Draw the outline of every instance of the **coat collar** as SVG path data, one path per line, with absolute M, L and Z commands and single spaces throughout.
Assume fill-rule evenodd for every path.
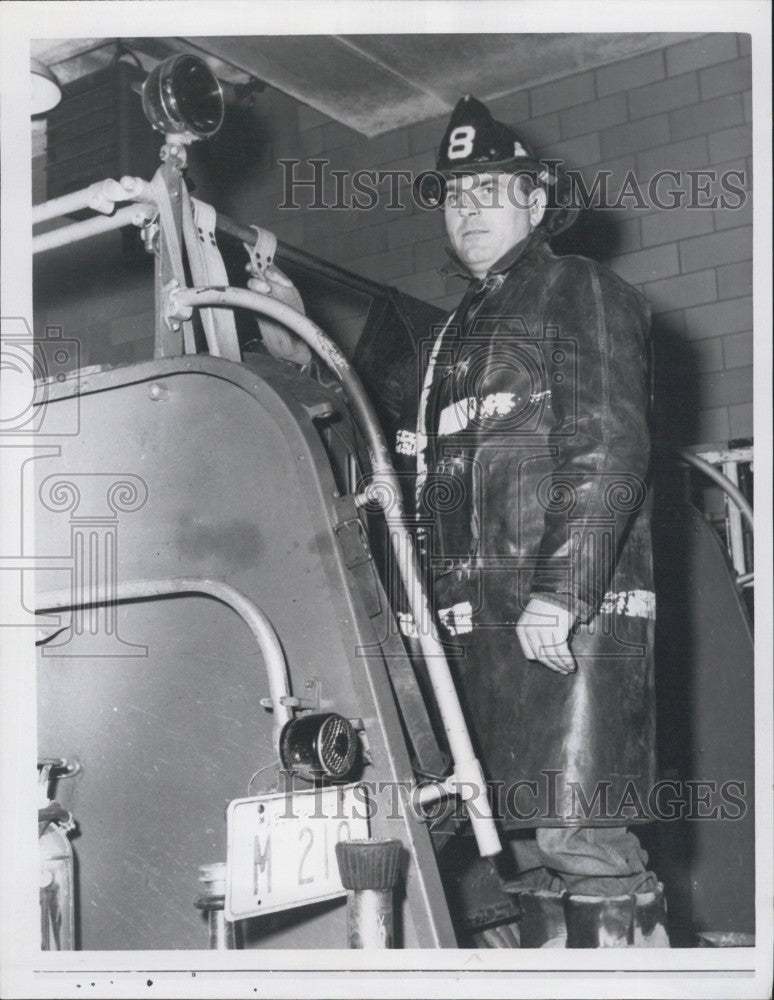
M 454 276 L 466 278 L 470 281 L 480 281 L 483 285 L 491 278 L 497 275 L 503 275 L 508 271 L 529 252 L 546 242 L 550 234 L 542 227 L 537 227 L 524 239 L 512 247 L 495 262 L 489 270 L 485 278 L 481 279 L 476 279 L 451 247 L 445 248 L 451 263 L 439 269 L 444 276 Z

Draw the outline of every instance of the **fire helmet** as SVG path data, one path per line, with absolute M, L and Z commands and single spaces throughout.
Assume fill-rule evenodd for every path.
M 540 161 L 526 140 L 511 127 L 494 119 L 484 104 L 470 95 L 465 95 L 454 108 L 438 151 L 435 172 L 428 171 L 417 178 L 414 186 L 417 202 L 426 207 L 440 207 L 446 199 L 446 181 L 465 174 L 488 173 L 524 173 L 547 192 L 548 200 L 543 226 L 553 235 L 569 227 L 577 218 L 578 208 L 571 204 L 572 186 L 568 176 L 555 161 Z

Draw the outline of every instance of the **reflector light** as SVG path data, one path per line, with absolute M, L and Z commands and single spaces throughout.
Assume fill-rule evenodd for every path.
M 348 720 L 335 713 L 318 713 L 298 716 L 286 724 L 280 738 L 280 754 L 283 766 L 287 769 L 310 780 L 325 778 L 338 781 L 345 780 L 353 773 L 360 760 L 360 742 L 356 731 Z
M 190 140 L 210 138 L 219 130 L 223 122 L 224 112 L 224 102 L 221 84 L 204 60 L 194 55 L 181 54 L 170 57 L 153 69 L 143 85 L 142 92 L 143 109 L 147 118 L 154 127 L 166 135 L 173 134 L 182 135 Z

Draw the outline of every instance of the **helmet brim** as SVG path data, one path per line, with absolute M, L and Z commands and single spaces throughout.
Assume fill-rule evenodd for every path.
M 541 225 L 553 236 L 571 227 L 579 213 L 579 208 L 570 204 L 562 204 L 559 199 L 572 194 L 572 184 L 567 173 L 553 162 L 545 163 L 533 158 L 518 157 L 495 161 L 470 162 L 453 168 L 447 168 L 421 174 L 414 182 L 413 187 L 415 201 L 423 208 L 433 209 L 442 207 L 446 200 L 447 182 L 463 176 L 506 173 L 511 174 L 525 173 L 532 176 L 537 186 L 544 187 L 549 195 L 549 202 Z

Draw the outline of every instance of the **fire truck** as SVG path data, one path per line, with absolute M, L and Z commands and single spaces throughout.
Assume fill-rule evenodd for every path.
M 155 175 L 103 180 L 34 207 L 34 251 L 43 255 L 113 229 L 133 227 L 154 262 L 155 320 L 153 357 L 129 365 L 80 367 L 67 366 L 68 340 L 53 336 L 40 345 L 35 430 L 44 447 L 34 461 L 39 641 L 38 692 L 41 945 L 44 949 L 447 948 L 517 942 L 518 906 L 495 877 L 502 846 L 482 771 L 417 567 L 412 533 L 384 431 L 393 416 L 384 388 L 392 360 L 364 341 L 354 362 L 310 317 L 282 268 L 300 267 L 369 295 L 414 349 L 418 323 L 434 320 L 433 309 L 279 242 L 267 230 L 237 222 L 192 197 L 185 180 L 189 144 L 213 137 L 224 119 L 221 87 L 205 62 L 189 54 L 162 61 L 142 85 L 144 113 L 164 139 Z M 743 585 L 715 531 L 685 497 L 687 462 L 723 485 L 741 522 L 752 520 L 748 503 L 712 462 L 684 453 L 663 457 L 665 490 L 655 531 L 659 570 L 662 770 L 666 777 L 746 779 L 752 792 L 752 638 Z M 735 824 L 662 824 L 646 842 L 671 890 L 672 938 L 693 944 L 697 934 L 753 934 L 752 809 Z M 417 623 L 421 657 L 406 648 L 397 621 L 405 602 Z M 218 245 L 241 254 L 252 288 L 231 281 Z M 246 314 L 257 316 L 266 350 L 249 351 L 239 329 Z M 723 624 L 708 642 L 699 624 L 710 615 Z M 703 678 L 687 698 L 684 682 L 690 671 Z

